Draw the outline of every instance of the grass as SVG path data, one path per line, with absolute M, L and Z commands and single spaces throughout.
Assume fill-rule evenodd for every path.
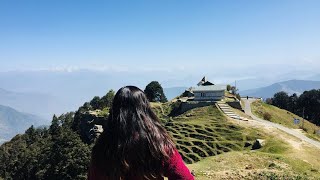
M 103 109 L 104 110 L 99 111 L 97 115 L 100 116 L 107 116 L 109 113 L 109 108 L 107 107 Z
M 227 91 L 225 91 L 225 96 L 224 101 L 227 102 L 234 102 L 236 98 L 236 96 Z
M 196 175 L 196 179 L 202 180 L 211 179 L 316 179 L 320 177 L 319 173 L 315 169 L 312 171 L 313 167 L 309 164 L 301 160 L 289 158 L 283 155 L 276 155 L 259 151 L 245 151 L 239 152 L 233 151 L 218 156 L 212 157 L 207 158 L 199 162 L 193 164 L 187 165 L 189 169 L 193 170 Z
M 259 150 L 262 152 L 264 152 L 274 154 L 284 154 L 289 148 L 289 146 L 284 142 L 275 138 L 276 137 L 269 137 L 266 141 L 265 145 Z
M 154 104 L 153 102 L 152 106 L 160 118 L 168 118 L 163 121 L 167 130 L 171 135 L 176 143 L 177 147 L 185 162 L 191 164 L 210 156 L 214 156 L 232 151 L 241 151 L 245 149 L 244 144 L 248 141 L 252 142 L 259 137 L 261 138 L 256 131 L 243 128 L 228 121 L 224 115 L 215 106 L 211 106 L 193 109 L 185 113 L 175 117 L 169 117 L 165 114 L 170 112 L 170 104 L 159 104 L 161 103 Z
M 269 113 L 271 116 L 270 121 L 273 122 L 283 125 L 287 127 L 297 129 L 301 129 L 302 123 L 303 118 L 300 117 L 290 112 L 276 107 L 262 102 L 263 101 L 254 101 L 251 106 L 253 114 L 254 114 L 258 117 L 263 118 L 264 113 Z M 313 139 L 320 141 L 320 136 L 316 134 L 315 135 L 315 131 L 320 129 L 320 127 L 316 126 L 316 125 L 306 120 L 304 120 L 304 126 L 303 130 L 306 132 L 307 136 Z M 300 124 L 294 124 L 293 121 L 294 118 L 300 119 Z
M 320 165 L 318 155 L 318 149 L 308 147 L 301 150 L 295 149 L 274 134 L 267 134 L 261 129 L 255 128 L 243 127 L 227 119 L 215 106 L 211 106 L 193 109 L 178 116 L 172 117 L 168 116 L 173 108 L 173 104 L 167 103 L 152 103 L 152 107 L 162 121 L 166 129 L 171 135 L 176 143 L 178 149 L 189 169 L 194 171 L 196 175 L 196 179 L 202 180 L 211 179 L 320 179 Z M 247 142 L 253 143 L 257 139 L 262 139 L 266 141 L 260 150 L 251 150 L 251 146 L 245 148 L 244 145 Z

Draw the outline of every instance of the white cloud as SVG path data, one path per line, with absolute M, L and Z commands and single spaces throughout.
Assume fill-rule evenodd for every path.
M 106 65 L 91 65 L 87 66 L 82 66 L 84 67 L 76 66 L 57 66 L 46 68 L 31 69 L 22 71 L 39 71 L 60 72 L 72 72 L 84 70 L 94 71 L 103 72 L 119 72 L 138 73 L 144 73 L 157 72 L 170 73 L 174 73 L 178 71 L 185 71 L 189 70 L 182 66 L 173 67 L 171 66 L 164 67 L 162 66 L 142 66 L 138 65 L 136 66 Z

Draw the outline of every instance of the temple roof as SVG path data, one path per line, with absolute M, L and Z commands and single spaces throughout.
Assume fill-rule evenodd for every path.
M 206 86 L 215 85 L 209 81 L 208 82 L 206 76 L 204 76 L 201 81 L 196 85 L 201 86 Z

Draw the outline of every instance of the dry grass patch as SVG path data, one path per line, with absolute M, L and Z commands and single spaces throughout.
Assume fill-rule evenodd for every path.
M 298 159 L 293 159 L 288 157 L 284 155 L 275 155 L 258 151 L 245 151 L 239 152 L 234 151 L 226 153 L 216 156 L 206 158 L 196 163 L 188 165 L 189 169 L 193 170 L 196 175 L 196 179 L 202 180 L 211 179 L 316 179 L 320 177 L 320 174 L 310 164 Z
M 281 109 L 271 105 L 264 103 L 261 101 L 254 101 L 251 106 L 253 114 L 260 118 L 264 119 L 265 114 L 269 114 L 271 116 L 270 117 L 269 121 L 277 123 L 290 128 L 297 129 L 301 129 L 302 123 L 303 118 L 300 117 L 286 110 Z M 303 129 L 308 137 L 312 138 L 316 140 L 320 141 L 320 135 L 315 134 L 316 130 L 320 130 L 320 127 L 306 120 L 304 120 L 304 127 Z M 293 122 L 293 118 L 300 119 L 300 124 L 294 124 Z

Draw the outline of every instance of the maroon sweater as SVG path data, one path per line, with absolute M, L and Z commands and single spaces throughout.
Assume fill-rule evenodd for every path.
M 174 153 L 174 154 L 166 164 L 164 164 L 164 175 L 166 178 L 167 176 L 169 180 L 194 180 L 194 178 L 191 174 L 189 170 L 184 163 L 180 155 L 176 149 Z M 88 176 L 88 180 L 108 180 L 108 177 L 105 176 L 97 171 L 96 168 L 95 168 L 91 166 L 89 169 Z M 127 179 L 133 180 L 137 180 L 140 178 L 132 177 L 131 177 Z

